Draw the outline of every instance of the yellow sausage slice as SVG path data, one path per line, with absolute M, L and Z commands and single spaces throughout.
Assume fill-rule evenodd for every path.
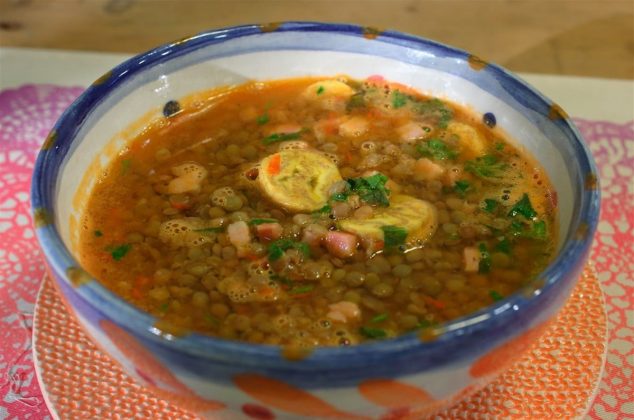
M 339 229 L 364 237 L 380 240 L 384 240 L 384 233 L 381 227 L 390 226 L 397 226 L 407 229 L 408 235 L 405 242 L 410 243 L 426 241 L 434 234 L 438 225 L 436 209 L 431 203 L 405 195 L 394 195 L 389 198 L 390 206 L 375 208 L 372 216 L 365 219 L 348 219 L 342 220 L 338 223 Z
M 337 167 L 333 161 L 318 151 L 307 149 L 287 149 L 266 157 L 261 161 L 260 172 L 258 179 L 259 184 L 264 193 L 274 202 L 291 211 L 300 212 L 308 212 L 318 210 L 327 204 L 330 187 L 335 183 L 342 180 Z
M 462 150 L 468 153 L 470 158 L 480 157 L 486 153 L 486 142 L 484 138 L 477 130 L 470 126 L 459 122 L 452 122 L 447 125 L 447 130 L 450 134 L 454 134 L 459 137 L 459 143 L 461 146 Z

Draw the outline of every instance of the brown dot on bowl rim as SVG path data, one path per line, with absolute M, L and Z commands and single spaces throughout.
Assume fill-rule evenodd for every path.
M 279 29 L 282 24 L 282 22 L 271 22 L 267 23 L 261 24 L 259 26 L 261 31 L 264 33 L 271 32 L 273 32 Z
M 469 55 L 468 60 L 467 60 L 469 65 L 473 70 L 478 71 L 479 71 L 485 68 L 488 64 L 488 62 L 475 55 Z
M 112 71 L 108 71 L 101 76 L 92 83 L 93 86 L 97 86 L 102 84 L 106 82 L 112 75 Z
M 558 105 L 554 103 L 553 102 L 550 106 L 548 117 L 552 120 L 563 119 L 569 118 L 566 112 Z
M 90 282 L 92 278 L 86 271 L 79 267 L 70 267 L 66 269 L 66 274 L 74 287 L 79 287 Z
M 589 225 L 585 222 L 581 222 L 577 228 L 575 232 L 575 239 L 578 240 L 582 240 L 586 239 L 589 231 Z
M 362 32 L 364 38 L 372 40 L 378 38 L 376 37 L 380 36 L 383 31 L 383 30 L 373 27 L 368 27 L 363 27 Z
M 598 180 L 596 174 L 592 173 L 588 173 L 586 176 L 584 183 L 584 186 L 586 190 L 593 190 L 597 189 L 598 184 Z
M 496 118 L 494 114 L 490 112 L 488 112 L 483 115 L 483 123 L 490 128 L 494 128 L 496 125 Z
M 174 100 L 170 100 L 164 105 L 163 110 L 163 115 L 166 117 L 170 117 L 175 115 L 181 111 L 181 107 L 178 101 Z
M 56 130 L 53 129 L 48 135 L 42 145 L 41 150 L 50 150 L 54 145 L 57 139 L 57 134 Z
M 34 210 L 34 223 L 36 228 L 40 228 L 51 224 L 51 218 L 49 213 L 46 209 L 42 208 L 38 208 Z

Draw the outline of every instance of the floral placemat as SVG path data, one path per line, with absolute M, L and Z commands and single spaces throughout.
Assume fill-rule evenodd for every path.
M 16 89 L 10 89 L 0 92 L 0 420 L 11 418 L 41 419 L 50 417 L 36 379 L 33 365 L 31 345 L 33 307 L 44 272 L 44 268 L 31 225 L 29 202 L 30 179 L 38 149 L 61 112 L 82 92 L 83 88 L 48 85 L 27 85 Z M 632 299 L 634 295 L 634 252 L 632 248 L 634 235 L 634 121 L 624 124 L 608 122 L 576 119 L 577 124 L 593 153 L 599 168 L 603 198 L 601 219 L 591 257 L 605 295 L 608 320 L 608 351 L 605 369 L 598 392 L 588 414 L 592 418 L 601 419 L 631 418 L 634 414 L 634 386 L 633 382 L 634 356 L 634 311 Z

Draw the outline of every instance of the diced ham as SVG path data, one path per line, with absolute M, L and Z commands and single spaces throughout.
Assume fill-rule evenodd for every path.
M 360 319 L 361 315 L 361 311 L 358 305 L 352 302 L 342 301 L 329 305 L 329 311 L 326 316 L 334 321 L 338 321 L 344 323 Z
M 256 233 L 258 237 L 262 241 L 269 242 L 278 239 L 281 235 L 283 231 L 282 226 L 278 223 L 264 223 L 256 226 Z
M 465 266 L 464 270 L 467 272 L 477 272 L 479 268 L 479 264 L 481 256 L 480 252 L 477 248 L 473 247 L 465 247 L 463 251 L 464 262 Z
M 227 229 L 227 233 L 230 241 L 236 248 L 239 256 L 244 256 L 248 255 L 248 251 L 251 238 L 249 228 L 246 222 L 242 221 L 238 221 L 228 225 Z
M 414 168 L 414 173 L 417 180 L 432 180 L 436 179 L 440 177 L 445 173 L 445 169 L 440 165 L 426 158 L 421 158 L 416 161 Z
M 329 253 L 336 257 L 345 258 L 353 256 L 356 252 L 358 240 L 355 235 L 348 233 L 336 231 L 329 231 L 325 238 L 325 244 Z

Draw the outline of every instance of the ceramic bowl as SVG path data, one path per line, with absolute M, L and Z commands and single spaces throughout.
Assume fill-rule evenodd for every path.
M 210 31 L 163 46 L 130 59 L 95 81 L 65 112 L 52 131 L 39 154 L 33 179 L 32 198 L 37 235 L 52 277 L 73 314 L 98 345 L 120 363 L 129 374 L 163 396 L 202 415 L 217 418 L 379 418 L 418 417 L 440 410 L 487 384 L 535 341 L 563 304 L 585 264 L 600 210 L 595 165 L 577 130 L 562 109 L 510 72 L 462 51 L 406 34 L 348 25 L 299 22 L 277 24 L 241 26 Z M 558 256 L 531 285 L 482 310 L 420 334 L 412 333 L 394 339 L 343 348 L 318 348 L 300 360 L 292 360 L 278 347 L 234 342 L 195 334 L 173 335 L 152 317 L 118 298 L 82 270 L 76 257 L 77 232 L 81 225 L 82 206 L 94 180 L 84 174 L 96 174 L 125 144 L 125 137 L 139 130 L 139 118 L 161 119 L 165 104 L 199 91 L 254 79 L 263 80 L 301 76 L 339 74 L 361 79 L 376 75 L 469 106 L 479 114 L 492 113 L 502 129 L 543 164 L 558 193 L 560 227 Z

